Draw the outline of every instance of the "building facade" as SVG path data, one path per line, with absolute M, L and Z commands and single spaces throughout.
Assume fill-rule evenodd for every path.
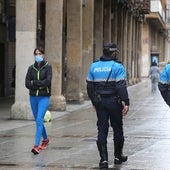
M 167 14 L 167 1 L 159 0 L 76 0 L 0 0 L 0 50 L 1 54 L 0 79 L 0 96 L 8 96 L 15 93 L 15 102 L 11 108 L 11 119 L 32 119 L 32 115 L 30 109 L 28 91 L 25 87 L 25 76 L 28 66 L 34 62 L 33 51 L 35 47 L 40 45 L 44 47 L 47 58 L 53 69 L 52 92 L 50 109 L 62 111 L 66 109 L 66 102 L 75 102 L 81 104 L 87 99 L 86 86 L 86 76 L 90 63 L 98 59 L 102 54 L 103 43 L 108 42 L 113 42 L 117 43 L 120 51 L 119 59 L 121 60 L 127 71 L 127 81 L 130 86 L 140 81 L 142 77 L 147 77 L 149 68 L 152 60 L 156 60 L 158 63 L 169 59 L 169 38 L 166 24 Z M 15 88 L 11 86 L 13 79 L 12 72 L 15 67 Z

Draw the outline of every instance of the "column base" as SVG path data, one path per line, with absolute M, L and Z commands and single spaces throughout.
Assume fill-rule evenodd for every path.
M 56 96 L 52 95 L 50 98 L 50 103 L 49 110 L 56 111 L 65 111 L 66 109 L 66 101 L 64 96 L 60 95 L 54 95 Z
M 75 93 L 71 93 L 67 95 L 67 101 L 71 103 L 79 104 L 83 104 L 84 102 L 84 96 L 82 92 L 76 94 Z
M 12 105 L 11 109 L 10 118 L 13 119 L 29 120 L 34 120 L 30 105 L 28 102 L 23 102 L 19 101 L 21 102 L 16 102 Z

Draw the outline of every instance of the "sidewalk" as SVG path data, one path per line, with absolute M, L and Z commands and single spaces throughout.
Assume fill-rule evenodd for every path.
M 85 103 L 81 105 L 72 105 L 68 104 L 65 112 L 52 112 L 53 119 L 52 122 L 45 124 L 51 140 L 51 142 L 47 149 L 43 150 L 39 155 L 33 155 L 30 151 L 33 145 L 34 141 L 35 123 L 32 121 L 28 121 L 3 119 L 0 123 L 0 169 L 3 170 L 69 170 L 87 170 L 98 169 L 99 157 L 98 151 L 96 145 L 96 137 L 97 133 L 96 124 L 96 115 L 94 110 L 91 106 L 90 101 L 85 101 Z M 109 129 L 108 140 L 109 166 L 110 170 L 170 170 L 170 131 L 169 133 L 170 125 L 170 110 L 161 97 L 159 91 L 155 94 L 151 94 L 150 84 L 149 80 L 143 80 L 143 81 L 135 85 L 128 87 L 129 94 L 131 103 L 129 113 L 124 118 L 124 129 L 125 139 L 124 154 L 128 156 L 128 161 L 120 165 L 114 165 L 113 161 L 114 153 L 112 129 Z M 8 104 L 0 104 L 0 110 L 9 110 Z M 4 118 L 4 115 L 0 115 Z
M 12 129 L 19 128 L 24 126 L 28 126 L 34 124 L 34 121 L 28 120 L 11 120 L 10 117 L 10 112 L 11 106 L 14 102 L 14 99 L 9 97 L 10 98 L 0 98 L 0 131 L 10 130 Z M 66 111 L 61 111 L 63 112 L 57 111 L 51 111 L 52 116 L 52 120 L 59 118 L 63 116 L 71 113 L 76 110 L 78 110 L 87 106 L 91 105 L 91 102 L 89 101 L 85 101 L 84 104 L 79 105 L 77 104 L 67 104 L 67 106 Z
M 28 120 L 10 120 L 10 112 L 11 106 L 14 102 L 14 98 L 12 97 L 9 97 L 5 98 L 0 98 L 0 131 L 3 131 L 17 128 L 34 124 L 34 121 Z M 67 110 L 62 112 L 58 111 L 53 111 L 51 112 L 52 116 L 52 119 L 56 119 L 68 114 L 72 113 L 73 111 L 78 110 L 85 107 L 90 106 L 91 106 L 91 102 L 89 100 L 87 101 L 86 101 L 82 104 L 67 104 L 66 109 Z M 129 96 L 133 96 L 133 94 L 134 94 L 144 87 L 145 88 L 149 88 L 150 84 L 149 79 L 143 79 L 142 81 L 135 85 L 131 86 L 128 87 Z M 133 103 L 133 100 L 129 101 L 132 103 Z M 131 100 L 131 97 L 130 98 Z

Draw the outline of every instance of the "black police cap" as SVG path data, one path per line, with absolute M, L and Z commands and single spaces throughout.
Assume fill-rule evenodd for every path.
M 113 43 L 105 43 L 103 48 L 105 49 L 103 50 L 108 50 L 112 52 L 113 51 L 118 51 L 117 45 Z

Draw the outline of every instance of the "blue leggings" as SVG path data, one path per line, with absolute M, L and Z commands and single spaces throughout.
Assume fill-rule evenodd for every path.
M 34 118 L 36 122 L 36 128 L 35 141 L 35 145 L 38 146 L 40 145 L 41 137 L 43 137 L 43 139 L 47 139 L 48 138 L 46 130 L 44 124 L 44 116 L 48 108 L 49 104 L 50 97 L 48 96 L 30 96 L 30 102 Z

